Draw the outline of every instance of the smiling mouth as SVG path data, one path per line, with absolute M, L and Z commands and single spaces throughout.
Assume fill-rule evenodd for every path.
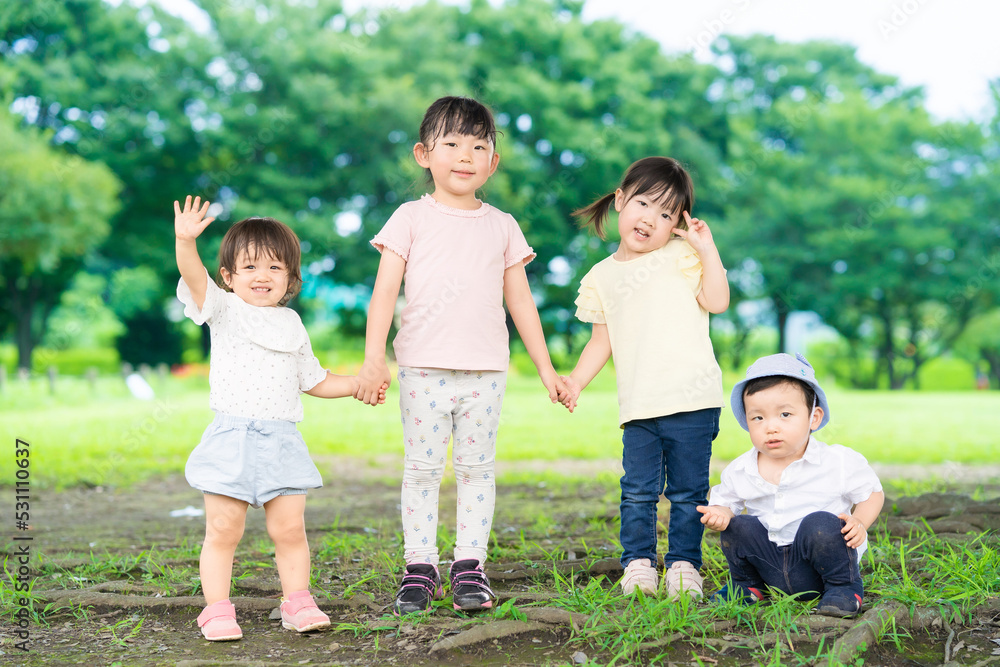
M 634 229 L 635 234 L 641 238 L 649 238 L 650 234 L 641 230 L 637 228 Z

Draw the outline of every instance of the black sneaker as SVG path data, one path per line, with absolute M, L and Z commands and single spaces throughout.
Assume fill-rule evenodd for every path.
M 434 600 L 443 598 L 443 590 L 438 570 L 433 564 L 408 564 L 393 604 L 393 613 L 398 616 L 428 610 Z
M 473 559 L 467 559 L 454 562 L 451 567 L 450 574 L 454 610 L 474 611 L 491 608 L 496 600 L 496 596 L 490 588 L 489 581 L 482 568 L 480 561 Z
M 816 609 L 817 613 L 825 615 L 847 618 L 856 617 L 861 611 L 863 604 L 862 596 L 856 592 L 842 589 L 833 589 L 825 592 L 820 599 Z

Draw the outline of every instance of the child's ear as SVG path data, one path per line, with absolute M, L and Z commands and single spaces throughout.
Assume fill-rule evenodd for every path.
M 491 176 L 494 174 L 498 166 L 500 159 L 500 154 L 494 151 L 491 163 L 489 174 Z
M 424 168 L 429 168 L 429 159 L 427 146 L 420 141 L 413 146 L 413 154 L 418 165 Z
M 621 188 L 617 188 L 615 194 L 614 205 L 616 212 L 621 212 L 621 209 L 624 203 L 624 194 Z
M 810 424 L 810 430 L 816 430 L 822 422 L 824 417 L 824 410 L 818 406 L 814 408 Z
M 225 267 L 220 267 L 220 273 L 226 285 L 231 288 L 232 286 L 232 275 Z

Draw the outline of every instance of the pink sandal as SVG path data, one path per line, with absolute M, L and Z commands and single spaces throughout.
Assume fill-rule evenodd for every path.
M 197 622 L 205 639 L 212 641 L 229 641 L 241 639 L 243 635 L 242 631 L 236 620 L 235 606 L 227 599 L 208 605 L 198 617 Z
M 308 590 L 303 590 L 290 594 L 280 605 L 281 618 L 283 628 L 294 630 L 301 633 L 331 626 L 329 617 L 319 609 Z

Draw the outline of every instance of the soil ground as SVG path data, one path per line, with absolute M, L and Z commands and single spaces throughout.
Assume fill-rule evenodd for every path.
M 300 635 L 282 629 L 272 615 L 281 593 L 268 551 L 262 511 L 251 510 L 234 571 L 242 575 L 232 591 L 245 635 L 241 641 L 211 644 L 202 640 L 194 622 L 202 604 L 196 594 L 197 548 L 205 530 L 202 516 L 171 516 L 171 511 L 200 506 L 200 497 L 180 476 L 154 480 L 126 490 L 96 488 L 34 493 L 31 505 L 31 549 L 35 556 L 35 593 L 59 605 L 71 599 L 87 608 L 85 612 L 56 614 L 30 627 L 29 653 L 17 651 L 13 624 L 3 620 L 0 665 L 183 665 L 519 665 L 604 664 L 607 657 L 572 629 L 576 620 L 567 616 L 536 614 L 517 620 L 495 620 L 477 627 L 492 628 L 481 641 L 450 649 L 447 644 L 474 624 L 445 604 L 418 622 L 396 620 L 387 612 L 399 566 L 397 462 L 364 464 L 352 459 L 317 460 L 328 485 L 309 494 L 306 520 L 313 549 L 317 599 L 334 623 L 329 631 Z M 553 571 L 581 570 L 586 578 L 606 574 L 609 588 L 621 574 L 613 538 L 617 529 L 619 462 L 561 462 L 523 464 L 517 471 L 554 470 L 593 481 L 520 483 L 500 486 L 494 527 L 498 556 L 486 569 L 502 602 L 516 597 L 519 605 L 551 598 Z M 969 494 L 995 499 L 1000 493 L 1000 467 L 904 468 L 880 469 L 883 479 L 934 477 L 949 494 L 890 499 L 895 514 L 885 517 L 891 532 L 929 519 L 958 541 L 969 524 Z M 948 641 L 950 664 L 983 665 L 1000 661 L 1000 607 L 990 603 L 973 613 Z M 909 641 L 903 649 L 876 647 L 866 653 L 864 665 L 942 665 L 948 629 L 939 624 Z M 736 665 L 753 663 L 739 647 L 722 651 L 677 641 L 630 664 L 698 664 Z M 454 482 L 442 484 L 442 529 L 454 524 Z M 108 571 L 107 563 L 150 552 L 154 558 L 117 566 L 123 575 L 88 578 L 87 571 Z M 318 549 L 331 534 L 343 536 L 346 550 Z M 165 588 L 157 567 L 185 573 Z M 381 544 L 382 558 L 366 551 L 374 543 Z M 5 554 L 14 554 L 14 542 L 7 541 Z M 501 636 L 516 622 L 515 635 Z

